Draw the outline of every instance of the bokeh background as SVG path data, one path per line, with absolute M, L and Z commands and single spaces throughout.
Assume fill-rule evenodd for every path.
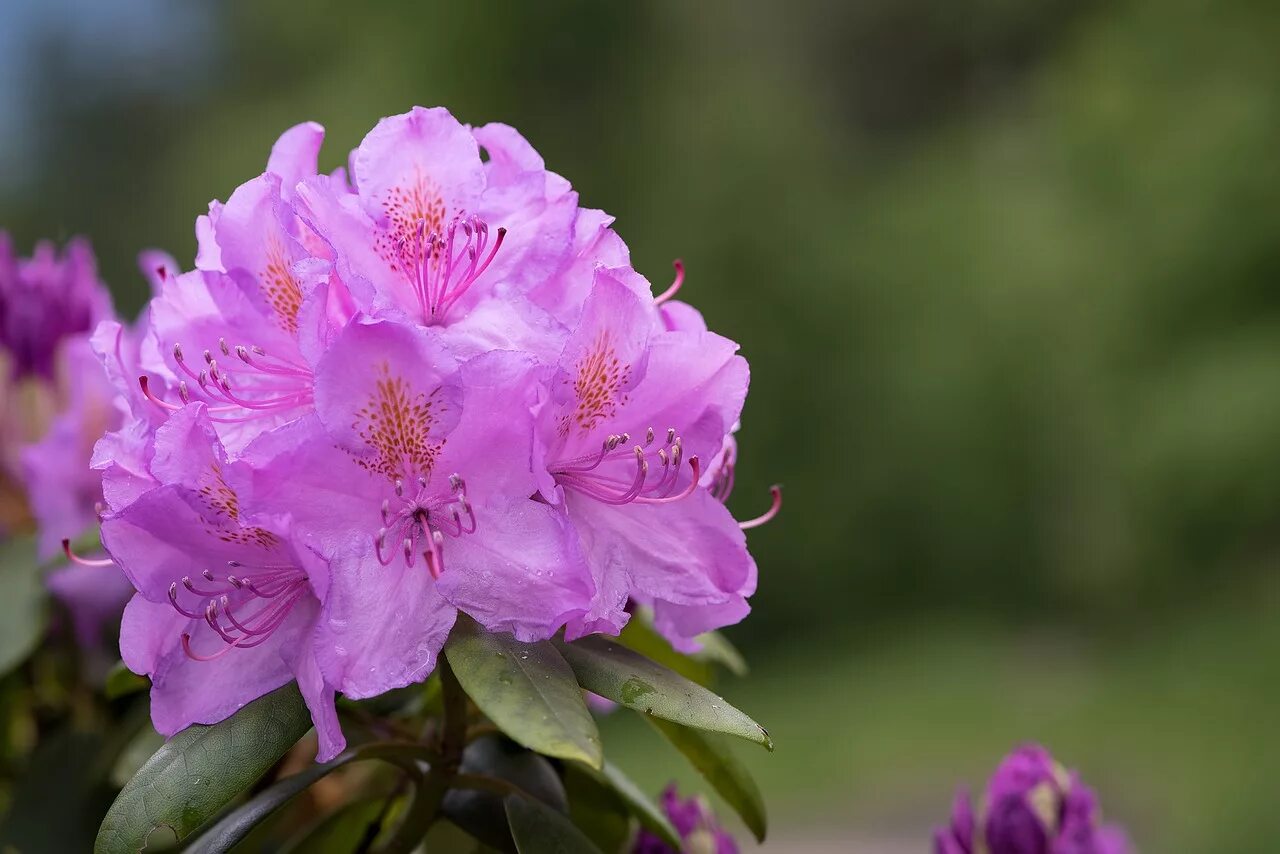
M 1280 685 L 1280 132 L 1280 11 L 1256 0 L 974 0 L 460 3 L 251 0 L 175 4 L 157 0 L 4 0 L 0 40 L 0 220 L 24 250 L 39 236 L 90 235 L 121 308 L 136 312 L 146 292 L 133 260 L 140 249 L 158 245 L 191 264 L 194 216 L 260 170 L 277 133 L 308 118 L 329 128 L 323 167 L 337 166 L 379 116 L 442 103 L 465 121 L 515 124 L 592 205 L 613 212 L 638 269 L 663 286 L 676 256 L 690 269 L 685 291 L 718 330 L 742 342 L 754 372 L 733 509 L 743 518 L 763 510 L 771 481 L 786 486 L 783 516 L 750 537 L 762 574 L 753 616 L 731 632 L 755 671 L 723 692 L 773 731 L 776 754 L 744 752 L 774 813 L 770 851 L 925 851 L 929 825 L 944 819 L 956 785 L 980 786 L 1001 754 L 1020 740 L 1041 739 L 1099 790 L 1109 817 L 1125 821 L 1145 852 L 1271 852 L 1280 836 L 1280 738 L 1273 730 Z M 681 762 L 642 727 L 618 718 L 604 732 L 617 761 L 656 789 Z

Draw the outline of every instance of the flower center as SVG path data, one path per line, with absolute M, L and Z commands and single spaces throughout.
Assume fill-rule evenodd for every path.
M 443 570 L 442 548 L 445 535 L 456 537 L 475 532 L 477 525 L 474 511 L 466 495 L 465 481 L 455 473 L 449 477 L 450 489 L 447 496 L 431 489 L 425 476 L 416 477 L 416 490 L 410 494 L 401 478 L 394 481 L 395 499 L 384 500 L 381 510 L 382 525 L 374 539 L 377 557 L 384 566 L 390 565 L 395 556 L 391 543 L 399 542 L 406 566 L 412 566 L 418 553 L 422 554 L 431 575 L 437 579 Z

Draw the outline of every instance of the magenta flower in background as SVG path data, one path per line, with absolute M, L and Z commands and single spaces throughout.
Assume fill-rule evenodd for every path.
M 679 796 L 676 786 L 672 783 L 662 793 L 661 806 L 683 841 L 682 851 L 704 854 L 737 854 L 739 849 L 733 837 L 721 827 L 707 802 L 699 796 L 684 799 Z M 632 854 L 679 854 L 650 831 L 642 828 L 638 833 L 632 847 Z
M 1095 793 L 1082 783 L 1077 772 L 1065 770 L 1042 746 L 1029 745 L 1020 747 L 1003 760 L 990 781 L 976 813 L 966 791 L 957 794 L 950 825 L 934 832 L 934 854 L 1124 854 L 1132 850 L 1124 831 L 1114 825 L 1101 825 Z
M 62 541 L 76 537 L 95 526 L 102 490 L 99 476 L 89 466 L 95 443 L 104 432 L 119 427 L 124 417 L 117 390 L 92 347 L 91 334 L 96 323 L 114 324 L 109 295 L 97 276 L 95 259 L 87 243 L 77 239 L 68 244 L 59 256 L 51 243 L 39 243 L 30 259 L 15 259 L 7 233 L 0 232 L 0 360 L 9 364 L 5 374 L 4 452 L 8 467 L 18 476 L 38 529 L 38 558 L 52 559 Z M 47 582 L 50 591 L 69 611 L 75 636 L 84 648 L 97 651 L 103 644 L 102 628 L 118 618 L 132 590 L 125 578 L 109 560 L 80 560 L 49 574 Z
M 8 233 L 0 231 L 0 349 L 5 353 L 12 379 L 35 377 L 51 383 L 57 379 L 58 361 L 64 340 L 78 334 L 90 332 L 98 322 L 112 315 L 110 296 L 97 274 L 96 261 L 87 241 L 75 238 L 59 252 L 51 242 L 38 242 L 30 258 L 16 258 Z

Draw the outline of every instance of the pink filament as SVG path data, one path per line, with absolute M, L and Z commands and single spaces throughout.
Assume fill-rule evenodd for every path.
M 770 521 L 777 516 L 780 511 L 782 504 L 782 493 L 780 485 L 772 485 L 770 489 L 772 500 L 771 506 L 766 512 L 755 518 L 745 521 L 739 523 L 739 527 L 743 530 L 747 530 L 762 526 Z
M 660 305 L 674 297 L 681 287 L 684 281 L 685 273 L 683 262 L 679 259 L 675 259 L 672 264 L 675 269 L 675 276 L 671 285 L 662 293 L 654 298 L 655 305 Z
M 64 553 L 69 560 L 80 565 L 94 567 L 105 567 L 114 565 L 114 561 L 110 559 L 86 559 L 74 553 L 71 546 L 69 539 L 62 539 L 62 548 Z
M 426 220 L 420 221 L 411 235 L 401 240 L 399 247 L 401 264 L 407 275 L 421 309 L 424 324 L 441 323 L 450 309 L 488 268 L 496 256 L 505 238 L 506 228 L 498 228 L 492 247 L 486 255 L 485 251 L 489 246 L 488 223 L 476 216 L 459 215 L 452 220 L 443 235 L 438 231 L 427 231 Z M 459 229 L 462 233 L 462 240 L 457 240 Z

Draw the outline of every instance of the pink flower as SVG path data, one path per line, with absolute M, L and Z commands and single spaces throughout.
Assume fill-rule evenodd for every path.
M 626 269 L 598 272 L 577 325 L 562 352 L 539 423 L 538 458 L 545 470 L 540 483 L 545 498 L 562 503 L 578 530 L 599 594 L 589 618 L 570 625 L 571 634 L 618 630 L 625 624 L 627 599 L 653 605 L 656 626 L 674 641 L 684 645 L 696 635 L 742 619 L 756 582 L 756 567 L 747 551 L 742 531 L 720 501 L 699 485 L 703 462 L 716 458 L 740 412 L 747 388 L 748 370 L 734 343 L 708 332 L 665 331 L 641 277 Z
M 327 562 L 291 537 L 287 518 L 268 526 L 246 523 L 239 503 L 239 484 L 249 475 L 245 465 L 230 461 L 218 441 L 204 405 L 185 407 L 156 432 L 150 468 L 159 485 L 102 522 L 102 541 L 137 590 L 126 609 L 121 630 L 121 653 L 130 670 L 151 677 L 152 720 L 159 732 L 169 736 L 193 723 L 215 723 L 255 698 L 295 679 L 311 710 L 320 738 L 320 761 L 330 759 L 345 747 L 333 704 L 335 694 L 319 674 L 313 643 L 320 599 L 328 582 Z
M 196 270 L 161 276 L 141 337 L 104 323 L 94 340 L 124 403 L 125 423 L 100 441 L 93 464 L 103 473 L 104 540 L 139 592 L 126 613 L 122 645 L 128 665 L 153 676 L 157 723 L 164 731 L 215 718 L 292 677 L 299 680 L 322 734 L 322 754 L 342 739 L 330 712 L 334 693 L 367 698 L 429 675 L 459 612 L 526 641 L 622 628 L 630 601 L 653 606 L 658 627 L 678 643 L 743 617 L 757 576 L 740 526 L 724 508 L 733 469 L 732 437 L 747 389 L 747 368 L 734 343 L 711 333 L 694 310 L 661 298 L 628 266 L 628 252 L 603 212 L 579 208 L 577 196 L 514 130 L 503 125 L 464 126 L 443 109 L 417 109 L 382 120 L 350 156 L 350 173 L 317 174 L 320 127 L 299 124 L 276 142 L 264 174 L 247 182 L 198 220 Z

